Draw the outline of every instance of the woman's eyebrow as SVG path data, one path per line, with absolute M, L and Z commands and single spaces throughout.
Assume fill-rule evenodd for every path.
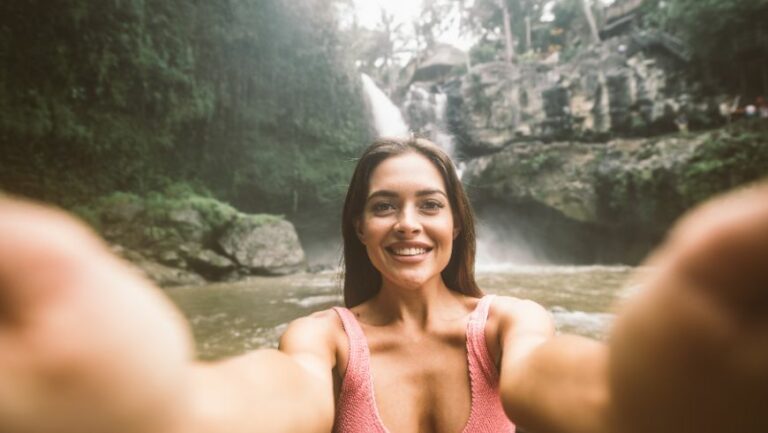
M 398 197 L 398 195 L 395 191 L 387 190 L 377 190 L 372 193 L 368 196 L 367 200 L 370 200 L 376 197 L 380 197 L 393 198 Z
M 397 192 L 390 190 L 378 190 L 373 192 L 368 196 L 367 201 L 377 197 L 394 198 L 399 197 L 399 194 Z M 416 196 L 421 197 L 436 194 L 444 195 L 447 199 L 447 194 L 443 191 L 439 189 L 424 189 L 416 192 Z
M 436 194 L 440 194 L 448 198 L 447 194 L 443 191 L 439 189 L 424 189 L 426 190 L 421 190 L 416 193 L 416 196 L 424 196 Z

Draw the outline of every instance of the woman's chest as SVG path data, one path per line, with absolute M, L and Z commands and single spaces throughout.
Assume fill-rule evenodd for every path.
M 385 332 L 379 335 L 374 331 L 368 332 L 370 382 L 376 414 L 380 422 L 390 433 L 429 432 L 461 432 L 468 419 L 471 407 L 471 394 L 465 333 L 460 329 L 416 337 L 395 333 Z

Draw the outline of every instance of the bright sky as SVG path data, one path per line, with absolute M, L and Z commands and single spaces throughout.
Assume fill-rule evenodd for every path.
M 422 4 L 421 0 L 354 0 L 359 22 L 364 27 L 374 28 L 380 20 L 382 9 L 395 16 L 396 22 L 410 22 L 414 20 L 418 17 Z
M 418 19 L 422 5 L 422 0 L 354 0 L 358 21 L 361 26 L 371 28 L 375 28 L 381 20 L 381 14 L 382 10 L 393 16 L 395 24 L 402 23 L 406 23 L 406 27 L 410 27 L 409 24 Z M 458 34 L 458 27 L 450 30 L 439 38 L 440 41 L 453 45 L 464 50 L 468 50 L 474 44 L 470 36 Z
M 422 4 L 422 0 L 354 0 L 359 22 L 363 26 L 371 28 L 376 26 L 380 19 L 382 9 L 395 16 L 396 22 L 409 22 L 417 18 Z M 550 11 L 554 5 L 554 0 L 545 5 L 545 12 L 544 17 L 552 19 Z M 616 0 L 599 0 L 604 6 L 612 3 Z
M 369 28 L 376 28 L 381 19 L 381 10 L 386 11 L 389 15 L 393 15 L 395 23 L 410 23 L 418 18 L 422 4 L 422 0 L 354 0 L 354 3 L 358 21 L 361 26 Z M 457 28 L 451 30 L 440 38 L 441 41 L 451 44 L 463 50 L 468 50 L 473 43 L 471 36 L 467 35 L 460 35 Z M 555 1 L 550 1 L 545 6 L 542 21 L 550 21 L 554 18 L 551 13 L 552 7 Z M 616 0 L 594 0 L 606 5 L 613 3 Z M 467 2 L 468 5 L 473 2 Z

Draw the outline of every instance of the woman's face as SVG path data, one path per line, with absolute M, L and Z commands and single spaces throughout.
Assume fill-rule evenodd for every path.
M 373 265 L 381 274 L 384 283 L 406 288 L 419 288 L 440 278 L 440 274 L 447 266 L 451 256 L 453 240 L 458 232 L 454 228 L 453 216 L 444 181 L 437 168 L 425 157 L 417 153 L 406 153 L 383 160 L 371 174 L 369 190 L 363 213 L 357 225 L 357 232 Z

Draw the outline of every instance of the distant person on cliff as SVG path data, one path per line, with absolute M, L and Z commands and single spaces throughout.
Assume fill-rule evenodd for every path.
M 758 111 L 759 117 L 762 119 L 768 119 L 768 101 L 767 101 L 761 96 L 756 99 L 756 103 Z
M 768 185 L 753 187 L 713 201 L 685 217 L 649 262 L 655 271 L 644 281 L 642 293 L 623 308 L 607 344 L 555 332 L 549 313 L 534 302 L 512 298 L 483 296 L 473 279 L 474 241 L 472 214 L 448 156 L 426 140 L 413 140 L 379 140 L 360 158 L 348 192 L 343 215 L 346 308 L 329 309 L 291 323 L 281 341 L 281 351 L 263 350 L 212 364 L 195 362 L 188 327 L 161 293 L 113 255 L 89 230 L 63 213 L 34 204 L 5 199 L 0 204 L 0 432 L 24 433 L 354 432 L 511 432 L 514 428 L 501 411 L 528 433 L 640 433 L 768 432 L 768 230 Z

